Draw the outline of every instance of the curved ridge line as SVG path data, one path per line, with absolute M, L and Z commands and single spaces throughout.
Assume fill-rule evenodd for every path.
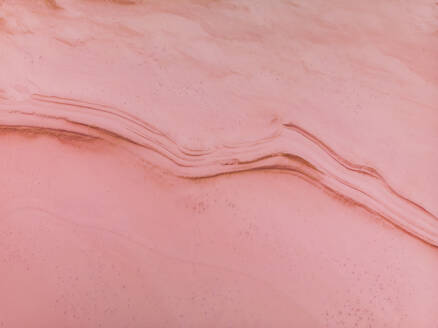
M 310 139 L 322 149 L 326 151 L 331 157 L 337 161 L 346 168 L 359 173 L 368 175 L 373 177 L 381 181 L 385 186 L 390 191 L 400 198 L 408 202 L 412 205 L 424 211 L 430 215 L 434 216 L 432 213 L 419 204 L 409 199 L 398 192 L 393 188 L 390 185 L 382 175 L 374 168 L 368 166 L 355 164 L 345 159 L 338 154 L 331 148 L 319 139 L 314 135 L 295 124 L 291 123 L 285 123 L 282 125 L 297 132 Z
M 54 96 L 47 96 L 39 94 L 33 94 L 32 97 L 39 101 L 63 105 L 68 105 L 92 110 L 101 111 L 119 117 L 148 130 L 157 135 L 162 136 L 173 143 L 184 154 L 190 156 L 201 156 L 210 154 L 214 151 L 206 149 L 202 150 L 197 154 L 190 153 L 193 149 L 186 148 L 188 151 L 178 145 L 176 141 L 155 127 L 150 124 L 131 114 L 126 113 L 116 108 L 103 105 Z M 397 196 L 433 216 L 433 214 L 425 208 L 404 196 L 391 187 L 381 174 L 374 168 L 367 166 L 355 164 L 343 158 L 339 155 L 331 148 L 314 135 L 295 124 L 289 122 L 282 125 L 287 128 L 292 129 L 300 133 L 318 145 L 342 165 L 351 170 L 377 178 L 382 181 L 387 188 Z M 286 153 L 275 155 L 267 155 L 262 158 L 271 157 L 288 157 Z M 248 143 L 241 143 L 237 146 L 233 145 L 224 145 L 224 148 L 238 148 L 242 145 Z M 143 138 L 148 138 L 145 135 L 131 130 L 134 133 Z M 237 161 L 237 164 L 246 164 L 250 162 L 243 162 Z M 193 167 L 181 164 L 174 161 L 175 164 L 182 165 L 186 167 Z M 251 161 L 253 163 L 263 159 L 261 158 Z M 160 144 L 164 150 L 166 149 L 164 145 Z M 317 169 L 312 164 L 312 169 Z M 112 132 L 108 130 L 104 131 L 108 133 Z M 149 139 L 150 142 L 154 141 Z
M 427 214 L 431 218 L 436 221 L 436 217 L 421 206 L 396 192 L 376 170 L 370 167 L 354 164 L 343 158 L 315 136 L 298 126 L 292 123 L 283 123 L 284 128 L 293 130 L 318 147 L 332 158 L 343 167 L 348 170 L 360 173 L 370 177 L 383 184 L 388 191 L 393 195 Z M 265 150 L 268 154 L 252 160 L 241 160 L 234 158 L 219 162 L 220 167 L 226 168 L 213 174 L 206 174 L 178 175 L 187 178 L 199 178 L 199 179 L 227 174 L 260 169 L 296 171 L 296 168 L 277 164 L 273 165 L 258 165 L 242 168 L 242 165 L 257 164 L 268 159 L 293 157 L 302 159 L 301 164 L 310 162 L 291 152 L 284 152 L 270 153 L 269 149 Z M 152 140 L 143 135 L 139 135 L 153 144 L 147 145 L 138 142 L 116 132 L 97 126 L 90 125 L 85 123 L 63 117 L 54 116 L 45 114 L 21 112 L 21 114 L 38 116 L 46 118 L 56 119 L 60 119 L 72 124 L 86 127 L 120 139 L 130 143 L 153 151 L 170 160 L 179 167 L 197 167 L 194 165 L 185 165 L 177 160 L 173 159 L 156 149 L 157 144 L 156 140 Z M 180 146 L 173 140 L 155 128 L 150 129 L 148 124 L 140 124 L 143 129 L 159 136 L 164 136 L 166 140 L 174 144 L 179 152 L 183 153 L 181 157 L 170 151 L 161 143 L 158 145 L 165 151 L 173 154 L 178 160 L 190 162 L 193 155 L 185 155 Z M 63 106 L 74 106 L 99 111 L 114 116 L 119 119 L 127 121 L 138 126 L 139 124 L 134 120 L 124 115 L 118 115 L 109 109 L 102 110 L 88 105 L 77 105 L 81 103 L 76 101 L 73 105 L 67 102 L 49 101 L 42 102 L 49 102 Z M 272 143 L 282 135 L 275 134 L 269 138 L 261 139 L 255 142 L 245 143 L 248 149 L 255 146 L 264 146 L 270 148 L 268 143 Z M 240 142 L 238 146 L 224 146 L 211 149 L 199 150 L 207 155 L 195 155 L 199 157 L 205 157 L 210 154 L 218 153 L 222 150 L 228 148 L 234 148 L 239 149 L 244 148 Z M 419 238 L 433 245 L 438 246 L 437 238 L 430 238 L 417 231 L 409 231 Z M 395 218 L 388 217 L 388 220 L 401 228 L 402 223 Z M 226 158 L 234 154 L 225 152 L 219 158 Z M 216 163 L 214 162 L 207 162 L 203 167 L 212 167 Z M 8 112 L 19 113 L 21 111 L 14 110 Z M 310 164 L 310 168 L 315 168 L 314 164 Z M 359 189 L 353 188 L 365 194 L 367 194 Z M 432 236 L 438 235 L 435 231 Z

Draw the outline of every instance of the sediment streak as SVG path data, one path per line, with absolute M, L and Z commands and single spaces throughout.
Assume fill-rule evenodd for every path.
M 322 190 L 349 204 L 362 207 L 397 226 L 412 235 L 430 244 L 438 247 L 438 218 L 421 206 L 403 196 L 391 187 L 382 176 L 373 168 L 352 163 L 338 154 L 316 136 L 291 122 L 285 122 L 270 136 L 251 142 L 244 142 L 205 149 L 199 149 L 182 146 L 165 133 L 140 118 L 116 108 L 64 98 L 34 94 L 29 100 L 19 102 L 5 99 L 0 100 L 0 129 L 11 130 L 18 133 L 45 134 L 57 137 L 72 138 L 85 142 L 101 139 L 106 139 L 128 147 L 144 160 L 182 178 L 191 179 L 204 179 L 222 175 L 249 171 L 278 170 L 302 177 Z

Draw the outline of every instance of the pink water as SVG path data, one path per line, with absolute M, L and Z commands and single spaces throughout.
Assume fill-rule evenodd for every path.
M 92 0 L 2 1 L 0 8 L 0 327 L 403 327 L 438 328 L 438 60 L 438 6 L 432 1 L 327 1 L 184 0 L 178 1 Z

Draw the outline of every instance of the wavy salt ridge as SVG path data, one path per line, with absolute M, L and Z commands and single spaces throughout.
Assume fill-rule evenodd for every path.
M 133 147 L 139 156 L 181 177 L 194 179 L 205 178 L 246 171 L 263 170 L 280 170 L 301 176 L 313 184 L 347 202 L 364 208 L 371 212 L 380 216 L 407 232 L 434 246 L 438 246 L 438 218 L 419 205 L 396 192 L 374 168 L 354 164 L 343 158 L 315 136 L 293 123 L 285 123 L 271 136 L 252 142 L 246 142 L 207 149 L 193 149 L 181 146 L 168 135 L 139 118 L 115 108 L 63 98 L 40 95 L 33 95 L 29 101 L 0 101 L 0 121 L 3 127 L 18 130 L 35 128 L 34 133 L 43 133 L 44 129 L 48 131 L 56 131 L 58 135 L 68 133 L 90 138 L 115 138 Z M 161 156 L 153 158 L 151 151 Z

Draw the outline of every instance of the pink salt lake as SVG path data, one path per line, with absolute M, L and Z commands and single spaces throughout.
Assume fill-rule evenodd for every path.
M 313 327 L 438 327 L 438 5 L 432 0 L 381 1 L 191 0 L 49 0 L 43 1 L 1 0 L 0 13 L 0 327 L 135 327 Z

